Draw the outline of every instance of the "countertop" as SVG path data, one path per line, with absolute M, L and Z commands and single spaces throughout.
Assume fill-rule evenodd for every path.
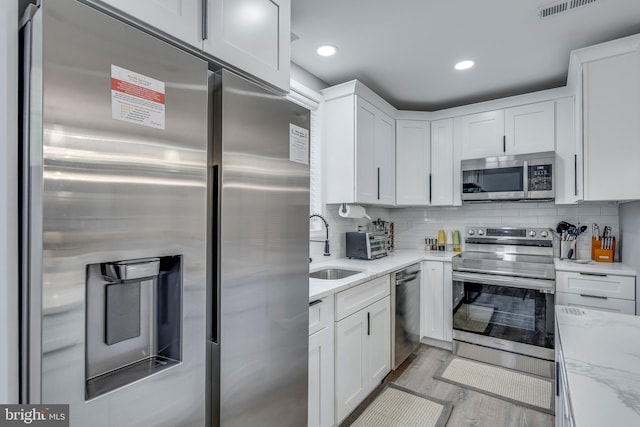
M 436 261 L 449 262 L 460 252 L 441 251 L 443 252 L 403 249 L 397 249 L 388 256 L 375 260 L 357 260 L 344 258 L 310 264 L 310 272 L 329 267 L 338 267 L 347 269 L 360 270 L 360 272 L 347 278 L 335 280 L 309 279 L 309 301 L 316 300 L 336 293 L 362 283 L 422 261 Z
M 640 426 L 640 317 L 636 316 L 605 312 L 573 307 L 556 306 L 556 320 L 567 373 L 568 392 L 576 427 L 627 426 Z
M 602 274 L 609 274 L 627 276 L 636 276 L 637 274 L 636 270 L 622 263 L 617 262 L 611 263 L 591 261 L 588 263 L 580 263 L 573 261 L 556 259 L 554 261 L 556 271 L 580 272 Z

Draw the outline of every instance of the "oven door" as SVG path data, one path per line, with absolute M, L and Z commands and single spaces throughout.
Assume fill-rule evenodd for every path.
M 533 279 L 477 273 L 453 272 L 453 333 L 456 340 L 549 360 L 554 360 L 554 294 L 555 284 L 554 280 Z

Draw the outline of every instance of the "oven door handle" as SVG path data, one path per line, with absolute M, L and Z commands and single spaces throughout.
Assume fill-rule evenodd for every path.
M 555 293 L 555 281 L 551 280 L 524 278 L 520 277 L 492 275 L 454 271 L 453 274 L 453 281 L 471 282 L 474 283 L 501 286 L 529 289 L 551 294 Z

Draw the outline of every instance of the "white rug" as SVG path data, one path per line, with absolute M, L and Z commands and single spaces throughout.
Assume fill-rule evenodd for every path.
M 554 404 L 553 381 L 548 379 L 537 377 L 516 371 L 466 359 L 453 357 L 447 362 L 443 363 L 443 367 L 435 374 L 434 378 L 458 385 L 538 410 L 548 413 L 554 414 Z
M 390 383 L 387 388 L 370 404 L 351 426 L 356 427 L 444 427 L 449 417 L 452 407 L 452 403 L 436 401 Z

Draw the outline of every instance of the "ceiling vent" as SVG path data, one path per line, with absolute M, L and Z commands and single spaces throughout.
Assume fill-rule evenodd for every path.
M 581 7 L 594 3 L 598 0 L 565 0 L 548 4 L 538 9 L 538 15 L 540 19 L 544 19 L 553 16 Z

